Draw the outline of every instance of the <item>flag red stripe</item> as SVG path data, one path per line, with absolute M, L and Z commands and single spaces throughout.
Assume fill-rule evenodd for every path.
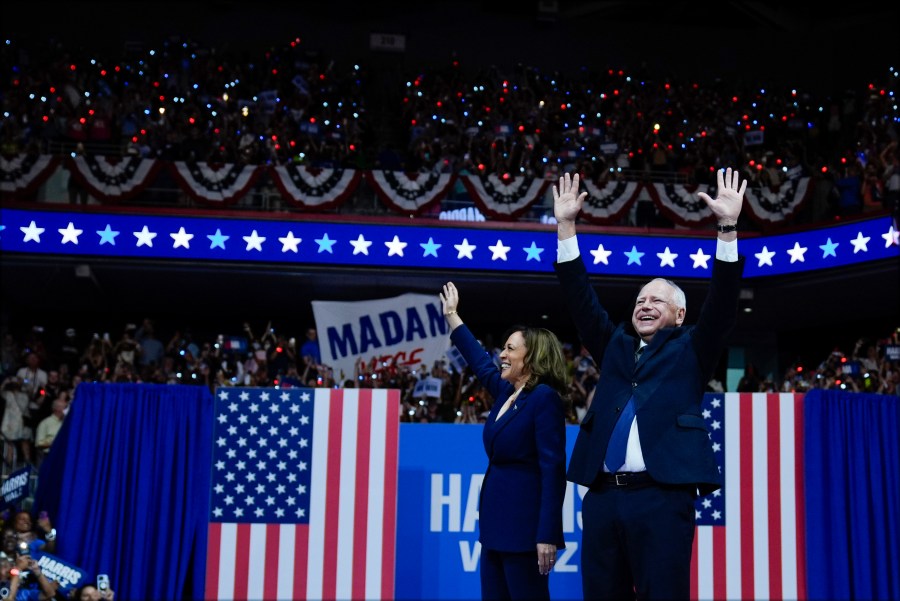
M 754 593 L 754 549 L 753 488 L 752 484 L 753 472 L 753 410 L 751 393 L 740 393 L 740 400 L 740 473 L 726 476 L 750 484 L 740 487 L 740 506 L 741 510 L 740 523 L 741 572 L 741 595 L 743 599 L 754 599 Z M 730 515 L 729 521 L 735 517 Z
M 234 601 L 247 601 L 248 597 L 249 562 L 250 558 L 250 524 L 241 523 L 237 525 L 234 576 L 235 580 L 233 597 Z
M 798 585 L 797 594 L 799 599 L 807 599 L 807 572 L 805 538 L 805 485 L 803 460 L 805 440 L 804 435 L 804 394 L 795 394 L 794 406 L 795 468 L 796 529 L 797 561 L 796 569 Z
M 695 526 L 694 537 L 692 546 L 691 563 L 691 569 L 690 590 L 689 599 L 694 600 L 698 599 L 699 595 L 699 580 L 700 576 L 698 572 L 699 568 L 698 563 L 699 543 L 698 538 L 698 527 Z
M 781 481 L 781 460 L 780 435 L 781 427 L 780 404 L 780 394 L 770 393 L 767 397 L 767 441 L 768 529 L 769 551 L 768 557 L 769 583 L 768 598 L 773 599 L 779 599 L 783 598 L 781 542 L 782 538 Z
M 333 390 L 331 396 L 328 430 L 328 452 L 326 474 L 326 493 L 323 562 L 322 599 L 336 599 L 338 540 L 339 530 L 341 454 L 342 439 L 341 434 L 343 407 L 343 393 L 339 390 Z
M 388 393 L 388 402 L 385 439 L 384 486 L 384 514 L 382 532 L 382 599 L 393 599 L 395 594 L 394 587 L 396 532 L 395 534 L 396 520 L 399 438 L 399 425 L 400 391 L 392 388 Z
M 294 558 L 293 593 L 292 599 L 305 599 L 307 596 L 308 567 L 307 558 L 309 551 L 309 533 L 307 525 L 297 525 L 295 532 Z
M 353 577 L 351 593 L 353 599 L 362 599 L 366 598 L 365 591 L 367 565 L 366 558 L 366 550 L 368 515 L 369 468 L 370 458 L 372 403 L 372 389 L 360 389 L 357 407 L 357 445 L 356 449 L 355 500 L 353 538 Z
M 276 524 L 268 524 L 266 527 L 265 552 L 265 563 L 267 566 L 271 565 L 278 566 L 280 531 L 280 526 Z M 270 577 L 266 575 L 263 586 L 263 599 L 278 599 L 278 578 L 273 575 Z
M 724 527 L 714 527 L 712 531 L 713 535 L 713 556 L 714 568 L 713 593 L 714 599 L 726 599 L 726 594 L 727 574 L 726 531 Z
M 206 575 L 206 599 L 216 599 L 218 596 L 219 570 L 221 535 L 221 523 L 213 522 L 208 524 L 207 566 Z

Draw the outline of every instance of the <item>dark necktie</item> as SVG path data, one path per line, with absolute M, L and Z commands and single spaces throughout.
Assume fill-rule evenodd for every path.
M 633 395 L 627 402 L 618 419 L 615 425 L 609 441 L 605 459 L 605 463 L 610 472 L 615 473 L 624 464 L 626 455 L 627 443 L 633 419 L 635 414 Z M 641 346 L 635 353 L 635 363 L 640 358 L 645 346 Z

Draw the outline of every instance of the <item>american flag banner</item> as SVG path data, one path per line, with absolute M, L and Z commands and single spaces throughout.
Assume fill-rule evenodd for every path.
M 791 393 L 727 393 L 705 395 L 702 408 L 720 468 L 724 474 L 725 487 L 696 501 L 697 523 L 692 564 L 691 598 L 696 600 L 715 599 L 783 599 L 798 600 L 807 599 L 803 471 L 803 395 Z
M 236 388 L 218 388 L 216 393 L 205 599 L 390 599 L 394 597 L 396 503 L 399 431 L 399 390 L 380 389 Z

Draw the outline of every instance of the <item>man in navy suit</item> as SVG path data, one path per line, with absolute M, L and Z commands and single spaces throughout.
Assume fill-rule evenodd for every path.
M 586 193 L 579 193 L 579 175 L 564 175 L 554 189 L 554 210 L 558 225 L 558 255 L 555 267 L 570 314 L 585 346 L 601 369 L 591 406 L 583 418 L 567 471 L 567 479 L 589 488 L 583 500 L 582 580 L 584 599 L 688 599 L 690 595 L 690 568 L 695 526 L 694 501 L 698 494 L 705 495 L 721 487 L 722 483 L 700 408 L 706 384 L 715 368 L 736 320 L 743 259 L 738 256 L 736 227 L 747 182 L 740 183 L 738 173 L 729 168 L 717 173 L 717 198 L 699 193 L 717 219 L 717 247 L 709 290 L 694 325 L 684 326 L 686 303 L 684 292 L 673 282 L 660 278 L 649 281 L 638 293 L 630 325 L 614 323 L 597 298 L 578 248 L 575 223 Z

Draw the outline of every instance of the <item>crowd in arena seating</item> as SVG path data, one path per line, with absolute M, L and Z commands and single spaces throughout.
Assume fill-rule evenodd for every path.
M 95 154 L 129 153 L 161 159 L 273 165 L 296 163 L 323 166 L 555 177 L 562 171 L 574 171 L 599 182 L 614 178 L 667 178 L 686 183 L 706 183 L 716 167 L 738 165 L 754 185 L 775 186 L 803 175 L 817 175 L 833 183 L 832 205 L 812 218 L 897 207 L 900 190 L 897 144 L 896 70 L 886 68 L 883 81 L 861 82 L 831 94 L 744 82 L 734 84 L 711 78 L 693 80 L 603 67 L 550 73 L 521 64 L 505 69 L 494 65 L 476 70 L 449 57 L 446 64 L 404 75 L 402 85 L 369 70 L 363 61 L 347 66 L 297 40 L 240 54 L 171 38 L 156 47 L 104 55 L 36 40 L 15 40 L 0 49 L 4 74 L 0 150 L 5 155 L 70 149 L 79 143 Z

